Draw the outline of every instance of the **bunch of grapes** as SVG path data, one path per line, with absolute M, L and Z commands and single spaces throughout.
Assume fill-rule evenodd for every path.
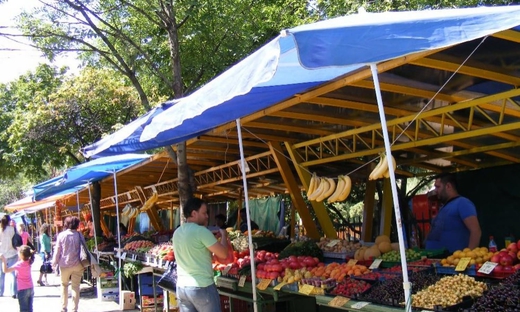
M 491 289 L 483 296 L 478 299 L 473 305 L 469 311 L 480 312 L 480 311 L 487 312 L 501 311 L 510 312 L 515 312 L 520 311 L 520 288 L 508 285 L 501 285 Z
M 403 304 L 405 300 L 403 289 L 403 279 L 401 275 L 399 277 L 385 281 L 379 284 L 374 285 L 368 293 L 361 299 L 364 300 L 393 305 Z M 412 285 L 412 294 L 414 294 L 428 286 L 435 284 L 440 279 L 438 276 L 422 272 L 414 272 L 409 275 L 409 280 Z

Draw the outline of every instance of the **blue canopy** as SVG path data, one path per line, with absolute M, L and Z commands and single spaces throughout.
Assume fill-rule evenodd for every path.
M 520 26 L 520 6 L 486 7 L 464 9 L 403 12 L 365 13 L 337 18 L 290 29 L 191 95 L 176 101 L 175 105 L 152 117 L 143 130 L 133 134 L 136 138 L 141 131 L 140 144 L 123 144 L 119 150 L 138 151 L 178 143 L 206 132 L 218 126 L 269 107 L 283 100 L 344 75 L 370 63 L 375 63 L 411 54 L 455 45 Z M 96 153 L 105 154 L 99 148 Z
M 151 119 L 168 108 L 175 104 L 173 101 L 171 102 L 165 102 L 146 113 L 114 133 L 105 137 L 97 142 L 81 149 L 82 154 L 86 157 L 89 158 L 93 156 L 106 156 L 117 155 L 137 151 L 143 151 L 153 148 L 153 142 L 140 142 L 139 138 L 144 127 L 150 123 Z M 98 154 L 102 151 L 102 155 Z
M 34 195 L 34 199 L 37 201 L 53 195 L 58 194 L 64 191 L 72 189 L 78 186 L 85 185 L 89 182 L 93 182 L 101 180 L 113 174 L 114 171 L 119 171 L 148 159 L 151 156 L 143 154 L 124 154 L 126 155 L 110 156 L 96 159 L 92 161 L 70 168 L 62 175 L 39 184 L 33 187 Z

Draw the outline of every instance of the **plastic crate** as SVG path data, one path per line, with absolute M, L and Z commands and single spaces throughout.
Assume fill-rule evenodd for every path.
M 342 253 L 334 252 L 323 252 L 323 256 L 326 258 L 339 259 L 345 260 L 347 259 L 348 253 L 346 252 L 340 252 Z
M 224 312 L 231 312 L 229 311 L 238 312 L 248 312 L 249 308 L 248 302 L 244 301 L 234 298 L 230 298 L 226 296 L 221 295 L 220 298 L 221 311 Z
M 443 266 L 439 263 L 434 266 L 433 266 L 435 273 L 440 274 L 453 275 L 461 273 L 464 274 L 471 276 L 477 276 L 477 272 L 476 267 L 475 265 L 468 266 L 468 268 L 464 271 L 455 271 L 455 266 Z

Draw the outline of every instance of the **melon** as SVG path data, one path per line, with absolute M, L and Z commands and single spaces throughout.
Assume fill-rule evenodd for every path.
M 391 243 L 392 250 L 399 251 L 399 243 Z
M 366 247 L 362 247 L 356 251 L 354 255 L 354 259 L 359 260 L 357 261 L 364 260 L 364 254 L 367 249 Z
M 391 241 L 389 237 L 385 235 L 381 235 L 377 237 L 376 236 L 375 243 L 376 245 L 380 244 L 382 242 L 386 242 L 390 243 Z
M 392 246 L 390 242 L 383 241 L 377 245 L 379 250 L 382 254 L 386 253 L 390 251 L 392 251 Z
M 381 256 L 381 254 L 377 246 L 375 245 L 370 248 L 367 249 L 364 253 L 364 260 L 369 260 L 377 258 Z

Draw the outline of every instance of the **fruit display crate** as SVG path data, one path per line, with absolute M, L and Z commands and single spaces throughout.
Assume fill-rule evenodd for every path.
M 477 274 L 477 270 L 475 265 L 471 265 L 467 267 L 465 271 L 455 271 L 455 267 L 453 266 L 443 266 L 439 263 L 438 263 L 433 266 L 434 271 L 436 274 L 440 274 L 453 275 L 461 273 L 464 274 L 471 276 L 476 276 Z
M 356 252 L 325 252 L 324 250 L 323 255 L 326 258 L 340 259 L 345 260 L 348 258 L 353 258 L 355 253 Z
M 465 311 L 465 309 L 471 308 L 471 307 L 475 302 L 477 298 L 473 298 L 469 296 L 467 296 L 463 298 L 463 299 L 460 303 L 450 306 L 444 307 L 440 305 L 437 305 L 432 309 L 420 307 L 411 307 L 415 310 L 420 311 L 425 311 L 446 312 L 450 312 Z

